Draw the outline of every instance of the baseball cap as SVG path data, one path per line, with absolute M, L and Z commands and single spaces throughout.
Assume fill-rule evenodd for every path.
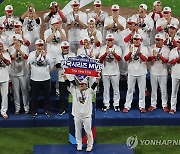
M 161 34 L 156 34 L 155 36 L 155 40 L 163 40 L 164 42 L 165 39 L 163 35 Z
M 50 7 L 52 7 L 53 3 L 56 7 L 58 4 L 56 1 L 53 1 L 50 3 Z
M 36 39 L 35 45 L 44 45 L 44 41 L 42 39 L 38 39 L 37 41 Z
M 80 85 L 85 84 L 87 85 L 88 81 L 89 80 L 85 79 L 79 83 Z
M 15 34 L 14 37 L 15 38 L 20 41 L 23 42 L 22 36 L 19 34 Z
M 114 38 L 113 34 L 107 34 L 106 39 L 107 40 L 114 40 Z
M 20 21 L 16 21 L 14 25 L 14 27 L 18 27 L 16 28 L 21 27 L 22 27 L 22 23 Z
M 133 39 L 142 39 L 142 36 L 141 35 L 136 33 L 133 37 Z
M 163 13 L 170 13 L 171 12 L 171 8 L 166 6 L 166 7 L 163 8 Z
M 90 37 L 87 35 L 83 37 L 83 41 L 88 40 L 86 41 L 90 41 Z
M 69 43 L 70 42 L 64 41 L 63 41 L 60 46 L 62 47 L 60 48 L 68 48 L 70 46 Z
M 5 6 L 5 11 L 10 13 L 11 11 L 12 13 L 13 9 L 12 5 L 9 5 Z
M 89 18 L 88 20 L 88 24 L 90 22 L 94 22 L 95 24 L 95 19 L 93 18 Z
M 78 0 L 73 0 L 71 5 L 74 6 L 79 6 L 80 4 Z
M 135 19 L 131 17 L 130 16 L 127 20 L 127 22 L 128 24 L 135 23 Z
M 143 9 L 147 10 L 147 5 L 145 4 L 141 4 L 140 3 L 139 8 L 143 8 Z
M 101 0 L 95 0 L 94 2 L 94 6 L 101 6 L 102 4 Z
M 115 4 L 113 5 L 112 5 L 111 9 L 112 11 L 116 11 L 119 10 L 119 5 Z
M 177 29 L 178 27 L 178 25 L 176 24 L 171 24 L 167 26 L 169 27 L 168 28 L 172 27 L 173 28 Z
M 60 24 L 61 22 L 59 19 L 55 18 L 54 17 L 51 21 L 51 25 L 56 24 Z
M 153 4 L 153 6 L 155 6 L 159 3 L 162 3 L 159 1 L 155 1 Z

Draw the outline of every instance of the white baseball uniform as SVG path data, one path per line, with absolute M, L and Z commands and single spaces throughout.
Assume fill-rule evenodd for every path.
M 160 48 L 156 47 L 156 45 L 152 45 L 149 50 L 150 54 L 149 60 L 151 61 L 150 69 L 151 87 L 152 88 L 151 95 L 151 107 L 152 105 L 155 109 L 156 108 L 157 102 L 157 93 L 158 83 L 159 83 L 161 91 L 162 107 L 167 107 L 168 96 L 167 93 L 167 77 L 168 73 L 167 64 L 169 56 L 169 53 L 170 51 L 168 47 L 164 45 Z M 155 51 L 159 54 L 163 54 L 162 55 L 161 57 L 156 57 L 153 55 L 153 51 Z
M 147 47 L 141 45 L 140 48 L 140 50 L 141 54 L 139 55 L 136 53 L 138 49 L 138 47 L 135 47 L 133 44 L 133 50 L 132 54 L 129 50 L 129 47 L 127 47 L 124 55 L 124 58 L 127 62 L 128 60 L 128 80 L 127 78 L 128 88 L 126 98 L 126 102 L 124 106 L 124 108 L 130 109 L 131 108 L 131 104 L 133 99 L 133 94 L 135 86 L 136 81 L 137 81 L 139 89 L 139 107 L 140 109 L 145 108 L 145 96 L 146 80 L 147 68 L 146 63 L 148 56 L 148 51 Z
M 12 83 L 13 89 L 14 99 L 15 107 L 15 111 L 18 112 L 20 111 L 20 95 L 19 91 L 21 88 L 23 102 L 24 106 L 25 113 L 29 111 L 29 107 L 28 90 L 28 83 L 29 78 L 28 73 L 27 59 L 29 54 L 29 51 L 27 47 L 23 45 L 21 45 L 20 49 L 25 55 L 24 57 L 18 52 L 14 58 L 12 56 L 16 51 L 17 50 L 13 47 L 15 46 L 11 46 L 8 50 L 11 56 L 12 61 L 10 69 L 10 75 Z
M 1 73 L 0 78 L 0 91 L 2 100 L 1 105 L 1 113 L 2 115 L 6 114 L 6 113 L 8 109 L 8 91 L 9 75 L 9 66 L 6 65 L 6 62 L 1 59 L 0 60 L 0 75 Z M 2 54 L 4 58 L 10 62 L 11 62 L 10 56 L 8 52 L 3 52 Z
M 175 112 L 176 111 L 177 97 L 179 87 L 180 79 L 180 62 L 179 64 L 178 60 L 180 56 L 180 51 L 177 47 L 175 48 L 170 51 L 169 58 L 169 63 L 172 64 L 171 72 L 172 82 L 172 86 L 171 101 L 170 100 L 171 104 L 171 110 L 172 108 Z
M 109 49 L 110 52 L 108 53 L 106 53 L 107 44 L 100 49 L 100 53 L 99 58 L 100 56 L 100 63 L 101 61 L 104 65 L 104 67 L 102 70 L 102 77 L 104 89 L 103 96 L 103 100 L 104 106 L 109 107 L 110 105 L 110 83 L 112 83 L 112 87 L 114 92 L 113 93 L 113 105 L 114 107 L 119 106 L 120 97 L 119 86 L 120 73 L 119 68 L 119 62 L 121 59 L 122 55 L 122 51 L 120 47 L 116 45 L 114 45 L 110 48 Z
M 81 37 L 80 35 L 82 28 L 79 27 L 75 28 L 74 27 L 68 30 L 68 41 L 70 44 L 70 50 L 73 52 L 77 51 L 75 50 L 78 49 L 80 46 L 80 41 Z M 87 14 L 83 12 L 79 11 L 78 14 L 74 14 L 74 12 L 71 13 L 67 15 L 67 24 L 70 24 L 75 21 L 76 16 L 79 16 L 79 18 L 81 21 L 82 22 L 86 25 L 87 25 Z M 78 26 L 78 23 L 77 24 Z

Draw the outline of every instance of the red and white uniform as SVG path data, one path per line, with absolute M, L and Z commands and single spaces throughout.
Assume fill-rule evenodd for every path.
M 152 45 L 149 50 L 150 55 L 148 58 L 149 61 L 151 61 L 150 64 L 150 71 L 151 85 L 152 89 L 151 96 L 151 106 L 154 108 L 156 108 L 157 102 L 157 93 L 158 83 L 159 83 L 161 91 L 162 107 L 167 107 L 168 96 L 167 93 L 167 79 L 168 71 L 167 64 L 169 56 L 169 53 L 170 51 L 168 47 L 164 45 L 160 48 L 159 49 L 156 45 Z M 153 51 L 155 51 L 159 54 L 162 56 L 156 57 L 154 56 Z
M 9 75 L 9 66 L 7 65 L 7 61 L 11 62 L 10 56 L 8 52 L 3 52 L 2 54 L 5 59 L 4 62 L 1 58 L 0 61 L 0 91 L 2 100 L 1 105 L 1 115 L 6 115 L 6 113 L 8 109 L 8 91 Z
M 180 53 L 180 48 L 179 50 L 176 46 L 176 48 L 172 49 L 169 55 L 169 62 L 172 66 L 171 71 L 172 82 L 172 86 L 171 101 L 170 100 L 171 104 L 171 110 L 172 108 L 175 112 L 176 111 L 177 97 L 179 87 L 180 79 L 180 65 L 179 61 Z
M 110 105 L 110 92 L 109 94 L 110 88 L 110 83 L 112 83 L 113 91 L 114 89 L 113 95 L 114 93 L 113 100 L 113 105 L 114 107 L 119 106 L 120 97 L 119 86 L 120 73 L 119 68 L 119 62 L 121 59 L 122 55 L 122 51 L 120 47 L 116 45 L 114 45 L 110 48 L 109 49 L 110 52 L 108 53 L 106 52 L 107 44 L 100 49 L 100 53 L 99 57 L 101 63 L 102 62 L 104 65 L 104 67 L 102 71 L 103 87 L 104 85 L 103 100 L 104 106 L 108 107 L 109 109 Z
M 131 108 L 131 104 L 133 99 L 133 94 L 135 86 L 136 81 L 137 81 L 139 88 L 139 107 L 140 109 L 145 108 L 145 97 L 146 79 L 147 69 L 146 62 L 148 58 L 148 51 L 147 47 L 146 47 L 142 45 L 140 47 L 140 55 L 137 55 L 137 53 L 138 47 L 136 47 L 133 45 L 132 44 L 133 50 L 132 54 L 129 50 L 129 47 L 127 47 L 125 51 L 124 58 L 128 63 L 128 80 L 127 78 L 128 88 L 126 98 L 126 102 L 124 106 L 124 108 L 126 108 L 129 110 Z

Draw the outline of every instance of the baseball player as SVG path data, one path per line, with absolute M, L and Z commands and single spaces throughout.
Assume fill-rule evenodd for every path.
M 71 93 L 73 98 L 72 107 L 72 115 L 74 116 L 75 130 L 75 136 L 77 144 L 77 150 L 80 151 L 82 150 L 82 126 L 83 126 L 87 135 L 87 147 L 86 151 L 90 152 L 91 151 L 92 151 L 94 139 L 93 141 L 93 135 L 91 130 L 91 126 L 92 118 L 91 119 L 92 113 L 92 98 L 95 92 L 94 90 L 97 85 L 98 85 L 99 79 L 100 78 L 97 78 L 93 85 L 90 87 L 87 86 L 87 80 L 82 81 L 78 86 L 74 83 L 76 82 L 71 82 L 71 85 L 70 83 L 66 76 L 67 75 L 63 75 L 65 81 L 68 86 L 68 89 L 70 93 Z
M 104 26 L 107 31 L 107 34 L 113 34 L 113 35 L 115 39 L 114 41 L 115 45 L 117 45 L 121 47 L 123 51 L 124 43 L 124 42 L 121 35 L 121 31 L 125 29 L 126 27 L 126 19 L 123 17 L 119 15 L 119 6 L 117 5 L 112 5 L 111 9 L 112 15 L 105 19 L 105 21 Z
M 115 40 L 113 35 L 112 34 L 108 34 L 106 37 L 106 45 L 101 48 L 99 57 L 100 62 L 104 64 L 104 67 L 102 71 L 102 77 L 104 89 L 103 96 L 103 100 L 104 106 L 102 109 L 103 111 L 107 111 L 110 107 L 110 83 L 112 84 L 113 92 L 113 101 L 114 111 L 116 112 L 120 111 L 119 104 L 120 98 L 119 85 L 120 75 L 119 66 L 119 62 L 122 58 L 122 51 L 120 47 L 116 45 L 115 44 Z
M 30 53 L 28 59 L 28 63 L 30 66 L 30 71 L 31 75 L 30 77 L 31 81 L 32 95 L 32 103 L 31 114 L 33 119 L 36 115 L 37 117 L 38 100 L 39 92 L 42 91 L 44 97 L 45 115 L 47 115 L 47 117 L 51 117 L 52 116 L 50 112 L 49 111 L 49 104 L 50 86 L 50 73 L 52 64 L 52 60 L 51 58 L 44 49 L 44 41 L 40 39 L 39 39 L 35 42 L 36 46 L 36 50 Z
M 4 24 L 5 32 L 7 36 L 12 35 L 12 34 L 14 31 L 14 23 L 19 20 L 17 16 L 16 18 L 13 14 L 14 12 L 13 13 L 13 9 L 12 5 L 9 5 L 5 6 L 5 15 L 1 17 L 0 18 L 0 23 L 3 24 Z
M 87 17 L 86 13 L 80 11 L 79 9 L 80 5 L 79 0 L 73 0 L 71 5 L 73 10 L 73 12 L 67 15 L 67 21 L 68 37 L 68 41 L 70 44 L 70 48 L 71 52 L 77 53 L 76 52 L 77 50 L 80 46 L 80 36 L 81 38 L 80 34 L 82 29 L 86 29 L 87 27 Z
M 140 110 L 142 113 L 146 112 L 145 105 L 145 95 L 146 79 L 146 75 L 147 71 L 146 62 L 148 58 L 148 51 L 147 47 L 143 46 L 141 42 L 142 40 L 142 36 L 141 38 L 140 34 L 135 34 L 133 38 L 133 44 L 129 46 L 126 50 L 124 55 L 124 59 L 128 62 L 128 81 L 127 79 L 128 88 L 126 97 L 126 101 L 124 107 L 123 112 L 127 113 L 128 112 L 129 112 L 133 98 L 133 94 L 136 81 L 137 81 L 139 89 L 139 106 Z
M 0 78 L 0 85 L 1 101 L 2 99 L 1 106 L 1 114 L 3 118 L 8 118 L 7 112 L 8 108 L 8 91 L 9 75 L 9 68 L 8 68 L 11 62 L 10 56 L 8 52 L 6 52 L 4 48 L 4 44 L 0 39 L 0 75 L 1 73 Z
M 95 9 L 87 14 L 88 18 L 88 19 L 92 18 L 96 19 L 95 20 L 96 29 L 100 31 L 102 35 L 103 40 L 104 42 L 102 42 L 104 46 L 105 43 L 106 33 L 106 31 L 104 27 L 104 22 L 107 17 L 108 17 L 108 13 L 102 10 L 102 4 L 101 0 L 95 0 L 94 3 L 93 9 Z
M 58 52 L 59 54 L 60 45 L 62 41 L 66 41 L 67 39 L 65 31 L 60 25 L 61 25 L 61 21 L 56 18 L 53 18 L 51 21 L 51 25 L 52 25 L 50 29 L 49 29 L 44 32 L 44 39 L 47 44 L 47 53 L 48 51 L 51 55 L 51 57 L 55 58 L 55 56 L 56 56 Z
M 147 14 L 147 5 L 145 4 L 141 4 L 139 5 L 138 14 L 133 15 L 132 18 L 134 18 L 134 19 L 136 23 L 137 28 L 138 26 L 138 33 L 141 34 L 142 38 L 143 36 L 143 40 L 142 44 L 148 47 L 149 47 L 150 43 L 150 34 L 152 31 L 154 26 L 154 22 L 153 22 L 152 18 L 150 18 Z
M 23 45 L 23 41 L 22 37 L 18 34 L 16 34 L 14 38 L 14 42 L 13 43 L 14 45 L 9 48 L 8 51 L 10 54 L 12 62 L 11 64 L 10 71 L 10 75 L 12 83 L 13 89 L 14 98 L 15 108 L 15 114 L 19 114 L 21 108 L 20 103 L 21 102 L 20 97 L 20 92 L 19 92 L 21 89 L 23 101 L 25 113 L 27 114 L 29 113 L 29 109 L 28 90 L 28 84 L 27 86 L 28 80 L 28 70 L 27 61 L 29 53 L 29 51 L 27 47 Z
M 37 15 L 35 11 L 34 6 L 32 3 L 31 5 L 29 5 L 27 10 L 22 16 L 21 14 L 20 20 L 23 25 L 24 32 L 29 34 L 31 38 L 31 44 L 29 48 L 29 50 L 30 52 L 35 50 L 35 41 L 40 38 L 40 34 L 41 22 L 41 18 Z
M 150 38 L 150 45 L 155 44 L 155 39 L 154 41 L 155 36 L 157 33 L 156 27 L 156 23 L 158 19 L 163 18 L 162 7 L 162 3 L 159 1 L 155 1 L 153 4 L 152 12 L 151 12 L 147 15 L 153 20 L 154 24 L 154 26 L 151 33 Z
M 54 1 L 50 3 L 50 12 L 46 13 L 45 13 L 43 18 L 46 24 L 46 29 L 50 29 L 51 27 L 51 21 L 54 17 L 55 18 L 63 22 L 64 23 L 65 23 L 67 22 L 67 18 L 66 17 L 61 10 L 60 11 L 59 4 L 56 2 Z
M 148 61 L 150 61 L 150 71 L 151 87 L 152 91 L 151 92 L 151 105 L 148 109 L 148 111 L 154 111 L 152 110 L 156 109 L 157 101 L 157 94 L 158 82 L 161 90 L 161 93 L 162 105 L 164 112 L 168 112 L 169 111 L 167 103 L 168 102 L 167 87 L 167 77 L 168 73 L 167 64 L 169 56 L 169 52 L 170 52 L 169 48 L 165 45 L 163 44 L 165 39 L 163 35 L 161 34 L 156 34 L 155 39 L 155 45 L 152 45 L 149 50 L 150 54 L 149 58 L 148 56 Z
M 90 18 L 89 20 L 88 18 L 88 28 L 84 30 L 81 30 L 80 36 L 81 34 L 81 39 L 80 43 L 82 46 L 83 41 L 82 43 L 82 39 L 86 36 L 88 36 L 90 38 L 91 42 L 91 44 L 95 47 L 100 47 L 102 43 L 102 35 L 100 31 L 95 29 L 95 20 L 94 18 Z
M 171 24 L 178 25 L 179 27 L 179 20 L 176 18 L 172 17 L 171 8 L 169 7 L 164 7 L 163 10 L 163 18 L 158 19 L 156 23 L 156 27 L 157 31 L 163 33 L 163 32 L 167 32 L 168 30 L 168 26 Z
M 60 51 L 58 55 L 56 56 L 55 65 L 56 69 L 57 67 L 58 73 L 59 90 L 60 93 L 59 98 L 59 111 L 57 115 L 63 115 L 65 112 L 66 107 L 67 103 L 66 96 L 68 92 L 67 91 L 67 86 L 64 79 L 62 75 L 64 71 L 61 65 L 62 61 L 68 59 L 68 57 L 73 57 L 75 56 L 74 53 L 70 52 L 69 47 L 69 43 L 67 41 L 63 41 L 61 44 L 61 48 L 59 49 Z M 67 75 L 67 76 L 70 81 L 74 79 L 74 76 L 70 75 Z
M 176 112 L 177 96 L 178 91 L 179 87 L 180 75 L 179 69 L 180 71 L 180 37 L 178 37 L 176 41 L 177 41 L 177 47 L 171 50 L 170 54 L 169 55 L 169 62 L 172 66 L 171 71 L 172 69 L 171 73 L 172 81 L 172 86 L 171 101 L 170 100 L 171 104 L 171 108 L 169 112 L 170 114 L 174 114 Z

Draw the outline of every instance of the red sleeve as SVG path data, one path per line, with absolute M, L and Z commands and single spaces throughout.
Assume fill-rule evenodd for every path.
M 25 54 L 23 58 L 26 59 L 28 59 L 28 56 Z
M 163 16 L 162 12 L 159 13 L 161 19 Z
M 119 61 L 121 60 L 121 57 L 117 54 L 114 52 L 113 53 L 114 57 Z
M 80 40 L 80 45 L 83 45 L 83 40 Z
M 154 11 L 151 17 L 154 21 L 154 19 L 155 15 Z
M 169 64 L 173 65 L 177 63 L 179 60 L 178 58 L 174 59 L 169 62 Z
M 166 40 L 162 43 L 165 45 L 167 45 L 167 40 Z
M 130 52 L 124 57 L 125 61 L 128 61 L 130 59 L 132 52 Z
M 126 43 L 129 42 L 132 36 L 132 34 L 127 35 L 124 39 L 124 40 Z
M 106 57 L 107 56 L 107 52 L 99 58 L 100 62 L 102 63 Z
M 98 47 L 102 44 L 98 41 L 95 45 Z
M 142 61 L 145 61 L 143 62 L 147 61 L 147 59 L 141 52 L 140 55 L 139 55 Z
M 148 56 L 148 61 L 153 61 L 151 60 L 155 59 L 155 56 L 150 56 L 149 58 Z
M 9 65 L 10 63 L 10 61 L 4 58 L 3 61 L 6 65 Z
M 174 39 L 173 42 L 174 47 L 177 47 L 177 43 Z
M 30 46 L 30 42 L 28 40 L 24 43 L 28 46 Z
M 62 19 L 63 18 L 65 17 L 63 13 L 60 11 L 58 11 L 58 13 Z
M 161 26 L 160 26 L 158 27 L 157 28 L 158 33 L 159 32 L 163 30 Z
M 161 59 L 163 63 L 167 63 L 168 61 L 168 59 L 167 59 L 161 55 L 160 54 L 160 59 Z

